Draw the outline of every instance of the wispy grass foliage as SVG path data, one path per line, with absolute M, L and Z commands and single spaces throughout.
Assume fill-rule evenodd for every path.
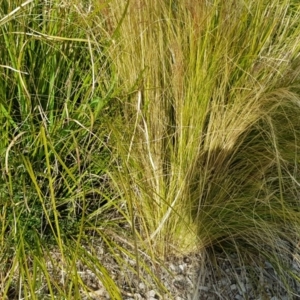
M 126 95 L 123 99 L 122 115 L 117 126 L 113 126 L 117 151 L 121 158 L 121 165 L 113 175 L 131 214 L 133 224 L 156 255 L 168 255 L 172 252 L 190 252 L 211 247 L 237 251 L 245 256 L 260 253 L 266 259 L 270 260 L 283 278 L 286 271 L 281 255 L 287 257 L 291 251 L 279 241 L 287 241 L 293 247 L 297 241 L 299 224 L 299 73 L 300 69 L 299 58 L 299 7 L 295 1 L 153 1 L 131 1 L 115 42 L 111 48 L 110 54 L 118 72 L 119 86 L 125 87 Z M 116 24 L 126 6 L 112 1 L 108 12 L 110 23 Z
M 300 92 L 299 85 L 300 9 L 296 0 L 255 1 L 156 1 L 70 1 L 25 1 L 2 1 L 0 8 L 0 116 L 1 120 L 0 161 L 2 175 L 0 188 L 1 206 L 1 257 L 0 288 L 1 297 L 39 299 L 40 294 L 78 299 L 87 288 L 77 270 L 78 260 L 90 267 L 114 299 L 121 299 L 121 291 L 95 254 L 91 234 L 97 234 L 120 265 L 125 263 L 118 254 L 119 250 L 135 260 L 137 268 L 147 268 L 139 253 L 147 252 L 154 260 L 174 254 L 187 254 L 202 250 L 222 251 L 229 256 L 232 251 L 237 252 L 243 263 L 259 255 L 271 262 L 292 294 L 286 274 L 293 276 L 284 259 L 291 254 L 299 236 L 299 129 Z M 124 249 L 124 242 L 132 251 Z

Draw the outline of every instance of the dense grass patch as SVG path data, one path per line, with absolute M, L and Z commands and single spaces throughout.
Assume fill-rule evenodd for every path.
M 1 298 L 9 294 L 10 299 L 15 297 L 11 291 L 15 289 L 15 294 L 30 299 L 38 298 L 38 291 L 48 291 L 52 296 L 56 294 L 68 298 L 79 297 L 80 280 L 75 267 L 75 262 L 79 260 L 82 252 L 80 248 L 87 232 L 99 223 L 98 231 L 108 223 L 114 196 L 109 191 L 106 172 L 112 159 L 107 143 L 110 131 L 102 120 L 106 118 L 103 109 L 112 97 L 114 80 L 108 57 L 102 52 L 101 39 L 95 42 L 95 37 L 88 30 L 80 11 L 76 11 L 75 4 L 67 6 L 55 1 L 44 4 L 32 1 L 18 10 L 5 0 L 1 5 L 1 81 L 1 166 L 2 174 L 1 191 L 1 267 Z M 103 271 L 103 281 L 113 296 L 119 294 L 118 289 L 111 282 L 108 275 Z M 65 268 L 66 278 L 60 284 L 54 276 L 55 272 L 61 273 L 61 268 Z M 58 247 L 60 264 L 51 259 L 50 252 Z M 95 264 L 101 269 L 101 262 Z M 85 260 L 89 257 L 84 254 Z
M 68 4 L 52 1 L 2 2 L 0 8 L 0 92 L 1 137 L 0 142 L 1 251 L 0 289 L 1 297 L 40 298 L 38 291 L 75 300 L 85 288 L 75 265 L 79 260 L 94 269 L 113 299 L 121 299 L 120 288 L 112 281 L 112 276 L 86 246 L 93 248 L 93 236 L 97 235 L 120 264 L 124 263 L 117 253 L 122 252 L 135 259 L 137 268 L 148 269 L 139 253 L 145 252 L 154 260 L 172 255 L 190 254 L 197 251 L 238 253 L 243 263 L 259 254 L 271 262 L 292 294 L 287 278 L 294 275 L 288 268 L 285 257 L 292 254 L 299 238 L 299 167 L 300 59 L 300 9 L 296 1 L 188 1 L 96 1 L 74 1 Z M 61 265 L 51 258 L 55 250 L 59 254 Z M 124 240 L 130 247 L 130 251 L 124 247 Z M 63 280 L 57 278 L 63 273 Z

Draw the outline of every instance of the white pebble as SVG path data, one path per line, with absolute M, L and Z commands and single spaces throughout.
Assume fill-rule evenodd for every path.
M 150 299 L 150 298 L 154 298 L 156 294 L 157 293 L 153 290 L 151 290 L 147 292 L 146 295 L 147 299 L 151 300 Z
M 143 282 L 140 282 L 139 285 L 139 289 L 144 290 L 146 286 L 145 285 Z

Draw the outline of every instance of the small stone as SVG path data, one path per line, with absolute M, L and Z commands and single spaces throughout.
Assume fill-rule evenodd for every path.
M 186 270 L 186 264 L 182 264 L 180 266 L 179 264 L 179 269 L 182 273 L 183 272 Z
M 170 264 L 170 266 L 169 267 L 171 271 L 175 271 L 176 269 L 176 268 L 174 264 Z
M 136 260 L 130 260 L 128 261 L 131 266 L 135 266 L 136 264 Z
M 144 290 L 145 290 L 146 287 L 144 283 L 142 282 L 140 282 L 138 286 L 139 286 L 139 289 Z
M 150 298 L 154 298 L 156 294 L 157 293 L 153 290 L 151 290 L 146 293 L 147 300 L 149 298 L 149 300 L 150 300 Z
M 199 286 L 198 289 L 202 291 L 208 292 L 209 288 L 206 286 Z
M 226 286 L 228 284 L 228 280 L 225 278 L 222 279 L 217 282 L 217 284 L 220 286 Z

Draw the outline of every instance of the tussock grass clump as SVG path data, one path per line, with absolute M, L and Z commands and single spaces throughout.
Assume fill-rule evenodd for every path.
M 118 74 L 119 86 L 126 87 L 126 95 L 123 99 L 122 116 L 117 125 L 113 126 L 117 151 L 121 159 L 121 167 L 112 174 L 132 217 L 132 225 L 145 239 L 145 247 L 150 247 L 155 255 L 169 255 L 172 251 L 188 253 L 201 249 L 218 248 L 224 251 L 237 251 L 244 256 L 260 253 L 266 259 L 270 260 L 283 277 L 284 264 L 281 256 L 291 255 L 290 250 L 282 240 L 294 245 L 298 239 L 299 217 L 299 75 L 299 9 L 294 1 L 241 1 L 150 1 L 133 1 L 123 7 L 112 1 L 107 14 L 113 29 L 122 17 L 122 12 L 127 11 L 110 52 Z

